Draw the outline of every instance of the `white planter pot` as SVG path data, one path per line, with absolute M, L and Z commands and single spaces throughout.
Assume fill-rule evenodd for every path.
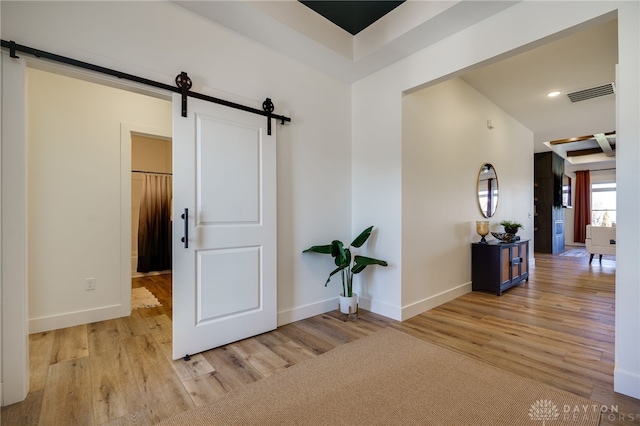
M 357 294 L 354 292 L 352 297 L 345 297 L 341 294 L 339 297 L 339 308 L 341 313 L 348 314 L 357 313 L 358 309 L 357 298 Z

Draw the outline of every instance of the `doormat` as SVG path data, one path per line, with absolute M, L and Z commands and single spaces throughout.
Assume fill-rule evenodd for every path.
M 144 287 L 137 288 L 132 288 L 131 309 L 149 308 L 153 307 L 162 306 L 154 295 L 148 290 Z

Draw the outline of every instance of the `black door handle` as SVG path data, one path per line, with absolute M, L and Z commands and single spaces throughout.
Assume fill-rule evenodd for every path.
M 184 248 L 188 248 L 188 208 L 184 208 L 184 212 L 181 216 L 181 217 L 184 221 L 184 235 L 181 239 L 181 242 L 185 243 L 184 244 Z

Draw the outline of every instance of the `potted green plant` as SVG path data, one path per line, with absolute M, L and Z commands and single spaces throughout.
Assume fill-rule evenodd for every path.
M 303 251 L 303 253 L 310 252 L 322 254 L 329 254 L 333 257 L 336 268 L 329 275 L 325 283 L 326 287 L 335 274 L 340 273 L 342 280 L 342 290 L 340 308 L 341 312 L 346 313 L 352 313 L 356 312 L 357 294 L 353 294 L 353 275 L 362 272 L 368 265 L 378 265 L 386 267 L 388 265 L 386 261 L 358 255 L 352 256 L 351 248 L 359 248 L 367 241 L 371 234 L 373 226 L 370 226 L 363 231 L 346 247 L 340 240 L 333 240 L 330 244 L 313 246 Z
M 519 228 L 523 228 L 523 226 L 520 222 L 504 220 L 500 222 L 500 225 L 504 227 L 506 233 L 515 234 L 517 233 Z

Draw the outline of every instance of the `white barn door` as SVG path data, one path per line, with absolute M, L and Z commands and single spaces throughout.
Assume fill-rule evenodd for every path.
M 271 136 L 267 135 L 267 121 L 266 117 L 195 99 L 188 98 L 188 117 L 181 117 L 181 96 L 174 93 L 173 98 L 173 327 L 173 359 L 180 358 L 275 329 L 277 325 L 276 242 L 276 143 L 274 122 Z

